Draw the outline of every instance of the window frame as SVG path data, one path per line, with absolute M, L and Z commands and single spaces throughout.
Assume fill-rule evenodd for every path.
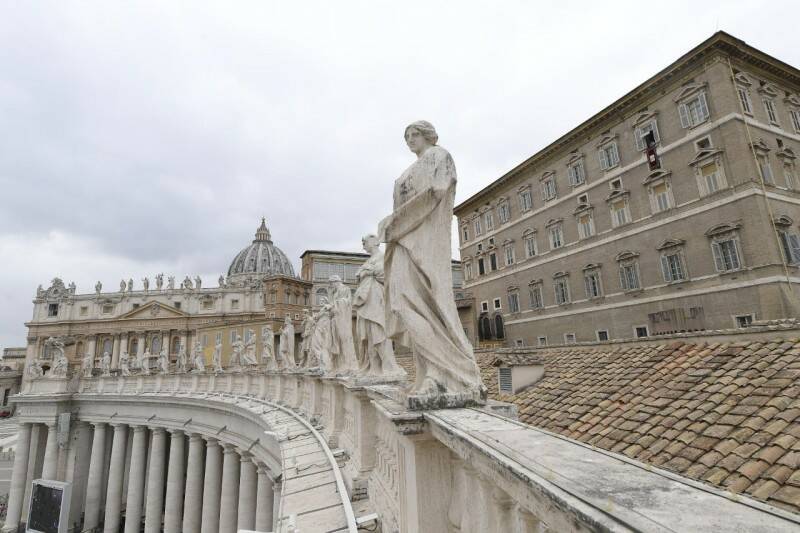
M 584 288 L 587 299 L 592 300 L 602 299 L 604 295 L 601 273 L 599 266 L 584 267 Z M 594 291 L 590 291 L 590 280 L 594 280 L 591 285 L 596 288 L 596 295 Z
M 679 117 L 682 128 L 687 129 L 693 129 L 710 120 L 710 110 L 705 88 L 705 84 L 699 87 L 684 93 L 684 96 L 680 97 L 676 103 L 678 104 Z
M 509 307 L 509 313 L 516 314 L 520 313 L 519 294 L 519 289 L 514 289 L 509 291 L 507 296 Z
M 765 96 L 762 99 L 768 121 L 771 125 L 780 126 L 778 115 L 778 111 L 773 98 Z
M 579 156 L 572 159 L 567 165 L 568 183 L 574 188 L 582 185 L 586 183 L 586 177 L 585 166 L 583 162 L 583 156 Z
M 540 185 L 542 193 L 542 198 L 544 202 L 548 202 L 558 198 L 558 194 L 557 185 L 555 177 L 555 173 L 549 172 L 542 177 L 540 181 Z
M 519 191 L 518 194 L 521 212 L 526 212 L 530 211 L 533 207 L 532 194 L 529 186 L 526 186 Z
M 541 281 L 535 281 L 530 283 L 529 284 L 529 305 L 530 309 L 536 309 L 534 310 L 544 309 L 545 305 L 543 296 L 542 283 Z M 537 298 L 533 298 L 536 293 L 538 296 Z M 533 304 L 538 301 L 538 306 Z
M 549 224 L 547 228 L 548 232 L 548 238 L 550 246 L 550 250 L 556 250 L 565 247 L 563 228 L 563 221 L 559 221 Z M 558 237 L 558 240 L 557 240 L 553 237 Z
M 614 138 L 599 145 L 598 150 L 598 155 L 600 162 L 601 170 L 608 171 L 620 166 L 620 157 L 617 140 Z M 612 163 L 611 159 L 615 160 Z M 609 157 L 611 154 L 613 157 Z
M 651 117 L 643 120 L 634 125 L 634 134 L 635 148 L 638 152 L 642 152 L 648 148 L 644 140 L 648 132 L 652 131 L 654 135 L 655 144 L 659 144 L 661 140 L 657 122 L 657 116 L 651 116 Z
M 538 253 L 538 246 L 536 240 L 536 232 L 530 230 L 523 233 L 523 238 L 526 257 L 528 259 L 535 257 Z
M 554 276 L 554 293 L 556 306 L 567 305 L 571 303 L 571 296 L 569 284 L 569 275 L 564 274 Z M 563 287 L 563 290 L 559 290 L 559 287 Z

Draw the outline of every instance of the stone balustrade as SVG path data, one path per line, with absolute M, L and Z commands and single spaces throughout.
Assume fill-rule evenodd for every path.
M 104 510 L 143 518 L 146 531 L 154 530 L 164 520 L 165 530 L 176 531 L 175 494 L 195 492 L 200 481 L 182 466 L 197 463 L 190 445 L 188 455 L 167 453 L 164 444 L 178 433 L 207 441 L 202 512 L 184 509 L 183 531 L 213 531 L 254 528 L 259 531 L 357 531 L 357 520 L 375 512 L 381 532 L 408 532 L 689 531 L 797 531 L 800 521 L 797 516 L 526 425 L 501 415 L 503 405 L 430 411 L 408 411 L 402 402 L 401 383 L 378 384 L 299 371 L 276 372 L 206 373 L 31 380 L 22 394 L 14 397 L 23 427 L 30 437 L 31 424 L 53 424 L 59 414 L 67 412 L 80 424 L 115 424 L 133 428 L 127 440 L 135 444 L 138 427 L 150 428 L 150 460 L 166 464 L 166 502 L 137 491 L 144 478 L 143 464 L 122 460 L 128 484 L 112 502 L 107 495 Z M 68 445 L 45 466 L 58 478 L 76 482 L 73 516 L 88 509 L 92 517 L 98 514 L 98 468 L 81 458 L 90 454 Z M 269 479 L 275 490 L 274 518 L 266 526 L 256 489 Z M 15 463 L 10 516 L 22 509 L 23 466 Z M 92 442 L 76 430 L 67 442 Z M 26 461 L 38 451 L 33 448 L 16 456 Z M 105 440 L 116 439 L 116 430 L 106 430 Z M 45 447 L 51 448 L 49 429 Z

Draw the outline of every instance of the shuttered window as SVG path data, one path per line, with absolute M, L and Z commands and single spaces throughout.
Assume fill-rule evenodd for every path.
M 706 121 L 710 117 L 705 92 L 701 92 L 692 98 L 678 105 L 681 124 L 683 128 L 690 128 L 698 125 Z

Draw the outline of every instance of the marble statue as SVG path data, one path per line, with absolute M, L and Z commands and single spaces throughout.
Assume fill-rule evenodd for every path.
M 279 341 L 279 365 L 283 368 L 292 368 L 296 366 L 296 363 L 294 354 L 295 348 L 295 333 L 293 324 L 291 320 L 291 316 L 287 314 L 285 320 L 283 328 L 281 329 Z
M 124 279 L 120 281 L 120 292 L 123 293 L 125 292 L 126 288 L 126 283 Z
M 178 351 L 176 362 L 176 371 L 179 373 L 187 373 L 187 355 L 186 350 L 183 344 L 181 344 Z
M 111 355 L 106 350 L 103 354 L 101 361 L 101 365 L 102 375 L 107 377 L 111 375 Z
M 331 317 L 332 305 L 323 299 L 321 308 L 318 312 L 316 318 L 310 345 L 310 353 L 318 358 L 320 367 L 323 372 L 329 372 L 331 368 L 331 358 L 330 354 L 331 336 Z
M 156 288 L 156 289 L 160 291 L 162 289 L 163 285 L 163 273 L 160 273 L 155 276 Z
M 244 343 L 241 336 L 237 333 L 234 341 L 232 344 L 232 351 L 231 356 L 228 367 L 231 368 L 240 368 L 242 364 L 242 356 L 244 348 Z
M 438 137 L 433 126 L 427 121 L 417 121 L 408 126 L 404 134 L 407 145 L 418 158 L 395 182 L 393 196 L 393 213 L 380 222 L 378 236 L 386 245 L 384 264 L 386 289 L 387 335 L 399 345 L 411 349 L 416 367 L 415 393 L 421 396 L 441 397 L 445 394 L 486 396 L 471 346 L 460 323 L 452 292 L 451 231 L 456 182 L 456 169 L 452 158 L 446 150 L 437 145 Z
M 42 286 L 43 285 L 39 284 L 36 291 L 37 298 L 43 298 L 45 295 L 45 291 Z
M 329 292 L 332 296 L 331 341 L 330 353 L 332 366 L 331 371 L 335 374 L 349 374 L 357 369 L 355 346 L 352 330 L 352 309 L 351 292 L 338 275 L 334 275 L 329 278 L 331 285 Z
M 143 289 L 146 292 L 148 292 L 149 288 L 149 279 L 150 278 L 146 277 L 142 279 Z
M 193 287 L 192 281 L 190 277 L 187 275 L 184 280 L 182 286 L 183 288 L 188 289 L 192 289 Z
M 271 325 L 267 324 L 262 329 L 262 350 L 261 363 L 265 365 L 268 370 L 273 370 L 277 368 L 275 359 L 274 338 L 274 332 Z
M 218 280 L 218 284 L 220 288 L 225 288 L 225 279 L 224 275 L 220 275 L 220 276 Z
M 94 357 L 92 353 L 87 352 L 84 356 L 82 360 L 82 371 L 84 377 L 91 377 L 94 366 Z
M 45 342 L 45 344 L 56 352 L 53 358 L 53 364 L 48 375 L 51 377 L 66 377 L 68 368 L 68 361 L 65 355 L 64 343 L 60 338 L 49 337 Z
M 202 281 L 200 276 L 196 276 L 194 282 L 195 280 L 195 288 L 197 289 L 201 289 Z
M 212 357 L 212 361 L 213 369 L 215 373 L 222 373 L 224 370 L 222 366 L 222 349 L 223 347 L 221 339 L 215 345 L 214 351 Z
M 43 376 L 43 370 L 41 365 L 38 360 L 32 360 L 28 366 L 28 373 L 31 378 L 39 378 Z
M 131 374 L 130 368 L 129 355 L 127 351 L 123 351 L 120 355 L 119 364 L 119 369 L 122 376 L 130 376 Z
M 360 373 L 367 375 L 401 377 L 405 377 L 405 371 L 397 365 L 391 342 L 386 335 L 385 326 L 384 275 L 384 255 L 380 248 L 380 242 L 376 235 L 367 235 L 362 240 L 363 249 L 371 255 L 357 272 L 358 287 L 353 297 L 352 306 L 356 315 L 357 353 Z
M 195 372 L 205 372 L 205 358 L 202 347 L 199 341 L 196 341 L 194 348 L 194 355 L 193 359 L 194 369 Z
M 139 369 L 142 375 L 150 375 L 150 364 L 151 354 L 147 348 L 139 359 Z
M 69 293 L 74 295 L 76 291 L 76 285 L 74 282 L 70 282 L 68 289 Z
M 127 290 L 128 292 L 132 292 L 133 290 L 133 282 L 132 278 L 129 278 L 127 285 Z
M 309 352 L 314 323 L 314 322 L 309 309 L 304 309 L 303 314 L 303 320 L 301 324 L 301 338 L 300 351 L 298 359 L 298 366 L 304 368 L 308 367 L 309 363 Z
M 159 365 L 159 370 L 161 374 L 168 374 L 170 369 L 170 364 L 166 346 L 160 352 L 158 361 Z
M 168 276 L 168 284 L 167 286 L 168 290 L 174 290 L 175 286 L 175 277 L 173 276 Z
M 102 283 L 99 281 L 98 280 L 95 286 L 95 290 L 96 294 L 100 294 L 102 290 Z
M 256 346 L 257 338 L 254 331 L 252 329 L 248 329 L 247 335 L 248 339 L 244 344 L 244 351 L 243 351 L 241 364 L 244 366 L 254 366 L 258 364 L 256 357 Z

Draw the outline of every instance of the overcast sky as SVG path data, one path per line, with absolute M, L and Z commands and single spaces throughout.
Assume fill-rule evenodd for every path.
M 360 250 L 360 237 L 391 210 L 392 182 L 413 159 L 403 140 L 404 126 L 422 118 L 436 125 L 442 145 L 452 152 L 459 172 L 458 201 L 465 199 L 722 28 L 790 64 L 800 66 L 797 2 L 509 2 L 221 2 L 22 2 L 0 1 L 0 282 L 0 347 L 23 346 L 36 287 L 57 276 L 77 283 L 78 292 L 91 292 L 97 279 L 113 291 L 121 278 L 152 276 L 157 273 L 202 275 L 211 287 L 239 250 L 248 244 L 263 214 L 275 240 L 299 269 L 299 257 L 304 249 Z

